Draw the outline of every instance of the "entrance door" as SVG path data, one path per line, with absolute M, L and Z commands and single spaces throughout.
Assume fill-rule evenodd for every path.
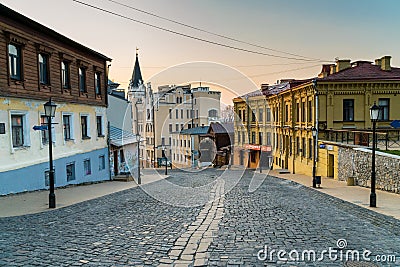
M 119 174 L 118 167 L 119 167 L 118 156 L 118 150 L 114 150 L 114 174 L 115 176 Z
M 331 177 L 333 178 L 334 176 L 334 155 L 330 154 L 329 153 L 328 162 L 328 175 L 326 176 Z

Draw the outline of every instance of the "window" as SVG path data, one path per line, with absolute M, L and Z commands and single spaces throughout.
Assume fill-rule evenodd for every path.
M 172 124 L 169 124 L 169 133 L 171 133 L 173 131 L 172 126 Z
M 161 145 L 163 145 L 164 147 L 165 143 L 165 137 L 162 137 L 161 140 Z
M 11 118 L 12 133 L 12 137 L 13 147 L 19 147 L 24 146 L 24 130 L 23 115 L 12 115 Z
M 301 121 L 304 122 L 305 122 L 306 119 L 305 114 L 305 102 L 301 102 Z
M 238 143 L 242 142 L 241 141 L 241 133 L 239 131 L 238 136 Z
M 99 158 L 99 170 L 104 170 L 105 168 L 105 157 L 104 155 L 100 155 Z
M 169 139 L 169 145 L 171 145 L 172 138 L 170 136 Z
M 48 66 L 49 68 L 48 59 L 48 55 L 41 53 L 40 52 L 38 56 L 39 66 L 39 78 L 40 84 L 49 84 L 49 76 L 48 78 L 49 71 Z
M 255 122 L 256 121 L 256 117 L 254 112 L 252 110 L 251 114 L 252 112 L 252 122 Z
M 271 112 L 270 108 L 267 108 L 266 111 L 266 121 L 269 122 L 271 121 Z
M 179 112 L 177 108 L 175 114 L 176 112 L 176 118 L 177 120 L 179 116 L 177 115 L 179 115 L 178 112 Z
M 267 132 L 267 138 L 266 142 L 267 140 L 267 145 L 269 145 L 270 147 L 271 143 L 271 133 L 269 132 Z
M 258 119 L 260 123 L 263 123 L 264 120 L 263 115 L 263 109 L 259 109 L 259 118 Z
M 169 118 L 172 119 L 172 109 L 169 109 Z
M 208 116 L 211 117 L 217 117 L 217 110 L 213 109 L 212 109 L 208 111 Z
M 186 140 L 184 140 L 184 147 L 186 147 Z
M 47 144 L 49 141 L 49 133 L 48 129 L 46 130 L 42 130 L 41 133 L 42 140 L 42 144 Z M 48 117 L 44 115 L 41 115 L 40 118 L 41 125 L 46 125 L 47 127 L 48 123 Z
M 312 101 L 310 101 L 312 100 L 308 101 L 308 122 L 312 122 Z
M 21 72 L 22 66 L 22 65 L 21 47 L 14 44 L 10 44 L 8 45 L 9 63 L 9 71 L 10 76 L 12 79 L 21 80 L 22 78 Z
M 80 67 L 79 70 L 79 86 L 80 92 L 85 93 L 87 92 L 86 85 L 86 69 L 82 67 Z
M 88 116 L 81 116 L 81 127 L 82 139 L 87 139 L 89 138 L 88 131 L 89 133 L 88 128 Z
M 300 104 L 298 103 L 296 103 L 296 122 L 300 122 Z
M 285 105 L 285 121 L 288 122 L 289 120 L 289 105 L 287 105 L 289 104 Z
M 242 143 L 245 143 L 246 141 L 245 137 L 246 137 L 245 133 L 243 131 L 242 136 Z
M 263 134 L 264 133 L 260 132 L 259 133 L 258 140 L 259 138 L 258 143 L 260 145 L 262 145 L 263 141 Z
M 199 110 L 196 110 L 196 118 L 199 118 Z
M 94 80 L 95 78 L 95 91 L 96 95 L 101 95 L 101 74 L 100 72 L 96 72 L 95 75 Z
M 344 99 L 343 102 L 343 121 L 354 121 L 354 100 L 352 99 Z
M 98 138 L 99 137 L 103 137 L 104 136 L 103 132 L 102 117 L 103 116 L 96 116 L 97 133 Z
M 256 143 L 255 137 L 256 139 L 255 135 L 256 137 L 255 132 L 252 132 L 251 135 L 251 143 L 254 144 Z
M 84 175 L 90 175 L 91 173 L 91 164 L 90 159 L 85 159 L 84 162 Z
M 189 113 L 189 109 L 187 110 L 186 111 L 186 118 L 188 119 L 190 117 Z
M 65 89 L 70 89 L 70 76 L 69 63 L 65 61 L 62 61 L 61 64 L 61 74 L 62 88 Z
M 179 130 L 179 124 L 176 124 L 176 129 L 175 129 L 177 133 Z
M 71 181 L 76 179 L 75 174 L 75 163 L 68 163 L 66 166 L 66 170 L 67 182 Z
M 246 111 L 244 110 L 242 111 L 242 115 L 243 117 L 242 118 L 243 122 L 246 122 Z
M 70 140 L 72 139 L 71 134 L 71 115 L 63 115 L 63 124 L 64 140 Z
M 378 104 L 381 109 L 379 116 L 379 120 L 388 121 L 389 119 L 389 106 L 390 100 L 386 98 L 382 99 L 384 98 L 378 100 Z
M 302 156 L 305 157 L 306 157 L 306 138 L 303 137 L 302 140 Z
M 184 116 L 183 113 L 184 115 L 183 109 L 179 110 L 181 111 L 181 118 L 182 120 Z

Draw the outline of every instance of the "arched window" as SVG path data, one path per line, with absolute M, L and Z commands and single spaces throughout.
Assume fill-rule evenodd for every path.
M 208 111 L 208 117 L 217 117 L 218 113 L 217 115 L 217 110 L 213 109 L 212 109 Z

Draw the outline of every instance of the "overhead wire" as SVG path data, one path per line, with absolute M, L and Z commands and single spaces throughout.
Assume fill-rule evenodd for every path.
M 272 57 L 293 60 L 311 62 L 315 62 L 315 60 L 300 58 L 290 57 L 271 54 L 238 47 L 225 44 L 201 38 L 187 34 L 179 32 L 152 24 L 129 17 L 109 10 L 96 6 L 77 0 L 72 0 L 72 1 L 91 8 L 119 17 L 150 27 L 167 32 L 177 35 L 203 42 L 235 50 L 249 53 L 259 55 Z
M 194 26 L 181 22 L 165 17 L 158 15 L 154 13 L 125 4 L 114 0 L 105 0 L 115 4 L 128 8 L 147 15 L 151 16 L 182 26 L 202 32 L 215 36 L 229 40 L 259 48 L 288 55 L 289 55 L 306 59 L 314 61 L 322 61 L 319 59 L 312 58 L 305 56 L 301 55 L 283 51 L 260 45 L 241 40 L 224 35 L 213 32 Z

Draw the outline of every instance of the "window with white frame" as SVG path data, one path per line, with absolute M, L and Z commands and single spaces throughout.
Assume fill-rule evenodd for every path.
M 82 139 L 89 139 L 89 116 L 87 115 L 81 115 L 81 129 Z
M 85 93 L 87 92 L 86 81 L 86 69 L 82 67 L 80 67 L 79 70 L 79 88 L 80 92 Z
M 97 135 L 99 137 L 104 137 L 103 128 L 103 119 L 101 115 L 97 115 L 96 118 Z
M 9 73 L 11 78 L 17 80 L 21 80 L 22 78 L 22 59 L 21 46 L 14 44 L 9 44 L 8 46 L 9 66 Z
M 73 131 L 72 126 L 73 125 L 72 120 L 72 115 L 67 114 L 63 114 L 63 129 L 64 139 L 65 141 L 72 140 L 73 138 L 73 134 L 72 136 Z
M 65 89 L 70 89 L 70 66 L 69 62 L 65 61 L 62 61 L 61 64 L 61 72 L 62 88 Z
M 39 53 L 38 56 L 39 74 L 39 78 L 40 84 L 44 84 L 45 85 L 49 84 L 49 66 L 48 61 L 49 63 L 49 57 L 48 55 L 43 53 Z
M 10 125 L 11 139 L 13 148 L 24 147 L 26 147 L 30 146 L 30 129 L 29 125 L 28 112 L 20 111 L 10 111 Z
M 94 80 L 95 78 L 95 94 L 97 95 L 101 95 L 101 74 L 100 72 L 96 72 L 95 75 Z
M 42 130 L 41 133 L 42 144 L 48 144 L 49 140 L 49 132 L 47 128 L 46 130 Z M 40 118 L 40 122 L 42 126 L 47 126 L 48 124 L 48 117 L 44 115 L 41 115 Z
M 21 147 L 25 145 L 24 134 L 24 116 L 22 115 L 11 115 L 11 121 L 12 135 L 12 139 L 13 147 Z

